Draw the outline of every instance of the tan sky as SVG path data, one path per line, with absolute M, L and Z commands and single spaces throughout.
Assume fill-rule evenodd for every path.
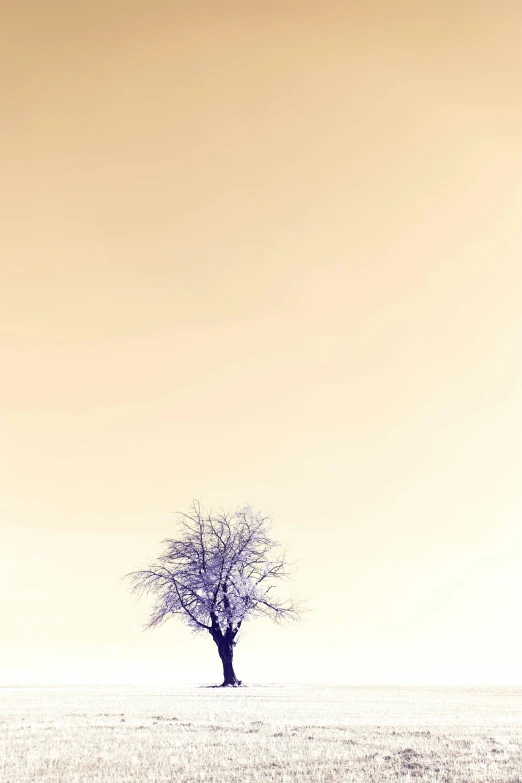
M 246 680 L 337 680 L 356 683 L 522 684 L 522 526 L 521 216 L 522 212 L 522 10 L 518 2 L 209 2 L 15 1 L 2 3 L 0 30 L 1 112 L 0 338 L 2 363 L 0 529 L 1 683 L 220 680 L 220 663 L 210 639 L 196 638 L 176 622 L 143 635 L 148 603 L 130 598 L 119 578 L 157 553 L 159 540 L 173 533 L 171 512 L 199 497 L 208 504 L 234 506 L 246 501 L 275 515 L 275 531 L 300 561 L 293 591 L 310 599 L 310 612 L 300 626 L 284 629 L 253 623 L 237 651 L 237 672 Z

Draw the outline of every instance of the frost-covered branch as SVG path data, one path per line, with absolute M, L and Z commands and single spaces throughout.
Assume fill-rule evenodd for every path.
M 199 501 L 194 501 L 188 513 L 179 513 L 178 518 L 180 530 L 177 538 L 166 539 L 162 542 L 165 548 L 156 561 L 147 568 L 127 575 L 136 594 L 152 593 L 155 597 L 147 628 L 162 624 L 171 615 L 181 616 L 194 631 L 209 631 L 217 641 L 222 637 L 235 644 L 239 630 L 244 622 L 256 616 L 267 615 L 277 622 L 298 619 L 300 606 L 293 600 L 283 601 L 272 593 L 278 581 L 288 578 L 290 570 L 285 551 L 270 537 L 271 519 L 247 504 L 232 513 L 223 510 L 204 512 Z

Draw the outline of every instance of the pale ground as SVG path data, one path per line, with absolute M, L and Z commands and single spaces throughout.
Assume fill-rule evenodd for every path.
M 12 783 L 85 783 L 106 781 L 112 783 L 164 783 L 278 781 L 375 781 L 381 783 L 397 780 L 522 783 L 522 688 L 463 689 L 346 687 L 336 686 L 256 685 L 237 689 L 211 689 L 194 686 L 172 687 L 32 687 L 0 688 L 0 781 Z

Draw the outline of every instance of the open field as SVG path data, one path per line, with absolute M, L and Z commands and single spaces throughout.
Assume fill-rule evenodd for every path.
M 498 688 L 389 688 L 330 686 L 256 685 L 237 689 L 212 689 L 193 686 L 171 687 L 94 686 L 62 687 L 17 687 L 0 689 L 0 781 L 8 783 L 128 783 L 173 783 L 287 781 L 379 781 L 411 780 L 469 783 L 522 783 L 522 689 Z

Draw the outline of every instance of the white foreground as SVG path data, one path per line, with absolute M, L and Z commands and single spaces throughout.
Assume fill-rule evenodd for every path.
M 379 783 L 400 779 L 449 783 L 522 783 L 522 688 L 396 688 L 280 685 L 252 686 L 235 689 L 216 689 L 194 686 L 172 687 L 93 686 L 0 688 L 0 781 L 8 783 L 161 783 L 285 781 L 375 781 Z

